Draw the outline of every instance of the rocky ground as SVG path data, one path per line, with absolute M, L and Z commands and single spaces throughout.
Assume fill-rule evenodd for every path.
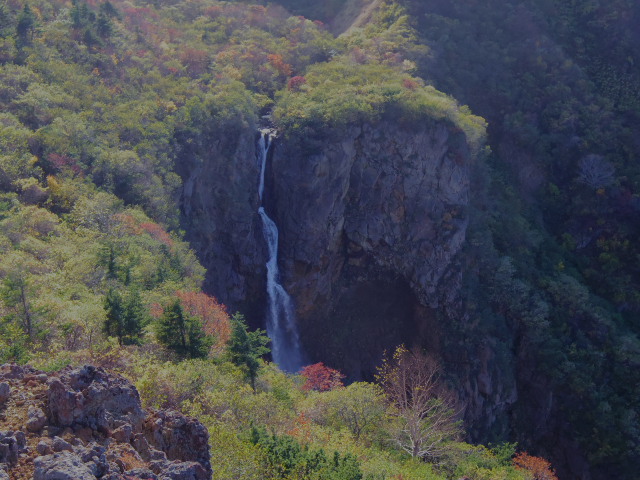
M 133 480 L 137 479 L 178 480 L 210 480 L 212 473 L 209 457 L 208 432 L 200 422 L 173 411 L 146 411 L 142 409 L 138 392 L 132 384 L 122 377 L 107 373 L 103 369 L 87 366 L 77 369 L 68 368 L 50 375 L 27 366 L 4 365 L 0 367 L 0 479 L 71 480 Z

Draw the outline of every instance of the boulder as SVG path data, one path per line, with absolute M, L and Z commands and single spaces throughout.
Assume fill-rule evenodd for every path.
M 2 404 L 6 402 L 9 398 L 11 393 L 11 389 L 9 384 L 6 382 L 0 382 L 0 404 Z
M 79 456 L 71 452 L 63 451 L 63 452 L 37 457 L 34 462 L 35 468 L 33 480 L 94 480 L 97 478 Z
M 26 425 L 26 429 L 30 432 L 34 433 L 42 430 L 46 423 L 47 419 L 46 415 L 42 409 L 34 406 L 29 406 L 28 413 L 28 419 Z
M 13 432 L 0 432 L 0 463 L 12 465 L 18 462 L 18 456 L 21 450 L 17 440 Z
M 196 462 L 180 462 L 170 464 L 158 478 L 158 480 L 207 480 L 211 477 L 200 464 Z

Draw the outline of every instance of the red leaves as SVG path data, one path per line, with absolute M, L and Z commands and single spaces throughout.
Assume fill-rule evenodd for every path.
M 75 159 L 65 155 L 61 155 L 56 153 L 52 153 L 47 156 L 47 160 L 51 167 L 54 172 L 57 173 L 68 171 L 72 172 L 73 175 L 77 175 L 81 173 L 82 169 L 77 163 Z
M 408 89 L 410 90 L 414 90 L 420 85 L 415 80 L 408 78 L 404 78 L 402 84 L 403 82 L 403 87 Z
M 525 452 L 519 452 L 513 459 L 513 463 L 517 469 L 528 470 L 533 476 L 533 480 L 559 480 L 551 467 L 550 462 L 540 457 L 531 456 Z
M 209 57 L 207 52 L 203 50 L 192 48 L 185 48 L 180 55 L 180 61 L 187 69 L 190 75 L 200 75 L 206 71 L 209 63 Z
M 202 323 L 205 334 L 216 337 L 216 344 L 220 346 L 225 345 L 230 338 L 231 332 L 230 319 L 225 306 L 218 302 L 216 298 L 205 294 L 201 292 L 195 292 L 177 291 L 176 294 L 180 300 L 183 307 L 189 314 L 198 318 Z
M 336 388 L 344 386 L 342 380 L 345 376 L 339 371 L 326 366 L 321 362 L 315 364 L 309 365 L 302 369 L 301 374 L 307 380 L 303 386 L 302 389 L 306 391 L 313 390 L 322 392 L 332 390 Z
M 173 247 L 173 240 L 171 237 L 162 226 L 156 223 L 152 222 L 144 222 L 139 224 L 139 226 L 144 232 L 148 233 L 151 237 L 165 245 L 170 248 Z
M 306 78 L 302 76 L 295 76 L 290 79 L 289 80 L 287 86 L 288 90 L 293 91 L 300 91 L 302 85 L 306 84 Z

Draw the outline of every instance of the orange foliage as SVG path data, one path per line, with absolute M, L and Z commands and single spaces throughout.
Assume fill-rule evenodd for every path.
M 221 349 L 230 338 L 231 332 L 230 318 L 224 305 L 218 302 L 217 299 L 202 292 L 195 292 L 177 291 L 176 294 L 180 300 L 184 309 L 191 315 L 196 317 L 202 322 L 205 333 L 216 337 L 216 346 Z
M 286 433 L 294 438 L 304 445 L 310 443 L 312 439 L 311 420 L 306 417 L 304 413 L 300 413 L 294 422 L 294 426 L 289 430 Z
M 327 391 L 344 386 L 341 379 L 344 379 L 344 375 L 339 371 L 326 366 L 321 362 L 307 366 L 302 369 L 301 374 L 306 380 L 306 381 L 302 388 L 307 391 L 311 390 L 320 391 Z
M 152 222 L 143 222 L 145 223 L 140 223 L 139 227 L 145 232 L 149 234 L 153 238 L 159 241 L 168 247 L 173 247 L 173 241 L 170 235 L 166 231 L 163 227 L 156 223 Z
M 292 74 L 292 66 L 289 64 L 284 62 L 282 55 L 278 54 L 268 54 L 267 57 L 270 63 L 279 73 L 279 74 L 287 77 Z
M 266 24 L 267 18 L 267 11 L 266 7 L 259 5 L 253 5 L 249 7 L 249 13 L 247 21 L 250 25 L 258 27 Z
M 155 319 L 159 319 L 162 315 L 164 311 L 164 310 L 163 306 L 159 303 L 152 303 L 149 308 L 149 312 L 151 316 Z
M 170 248 L 174 247 L 174 242 L 169 233 L 160 225 L 154 222 L 145 222 L 139 223 L 135 217 L 129 214 L 123 213 L 116 213 L 112 217 L 127 234 L 139 235 L 146 233 L 156 240 Z
M 135 235 L 139 235 L 143 233 L 142 228 L 138 224 L 135 218 L 131 215 L 122 213 L 118 213 L 113 215 L 113 219 L 118 222 L 125 232 L 131 234 Z
M 531 456 L 525 452 L 520 452 L 513 458 L 513 463 L 516 468 L 529 471 L 533 476 L 533 480 L 559 480 L 552 468 L 550 462 L 540 457 Z
M 212 7 L 208 7 L 204 10 L 204 14 L 209 17 L 209 18 L 214 19 L 218 17 L 223 14 L 223 8 L 220 6 L 210 6 Z

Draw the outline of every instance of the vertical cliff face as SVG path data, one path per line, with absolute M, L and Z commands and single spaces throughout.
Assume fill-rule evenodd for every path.
M 371 379 L 384 351 L 401 344 L 425 348 L 442 359 L 454 384 L 475 436 L 485 436 L 490 430 L 507 428 L 506 412 L 516 399 L 514 371 L 504 366 L 514 363 L 508 352 L 499 353 L 491 333 L 475 327 L 464 301 L 463 284 L 466 276 L 474 275 L 466 245 L 472 197 L 474 162 L 463 133 L 448 123 L 433 121 L 407 129 L 388 123 L 354 126 L 333 137 L 317 138 L 284 136 L 274 149 L 270 179 L 273 194 L 268 206 L 281 231 L 280 264 L 283 283 L 295 301 L 301 339 L 310 361 L 324 361 L 347 372 L 353 378 Z M 460 324 L 471 334 L 462 339 Z
M 456 260 L 465 238 L 469 192 L 469 156 L 463 136 L 444 123 L 435 123 L 407 132 L 395 125 L 382 123 L 349 128 L 336 138 L 317 139 L 284 137 L 275 148 L 272 165 L 273 197 L 270 204 L 281 232 L 281 271 L 285 285 L 295 300 L 302 340 L 311 358 L 322 358 L 343 368 L 354 376 L 370 376 L 383 351 L 401 342 L 414 343 L 421 339 L 436 345 L 437 340 L 417 333 L 423 330 L 433 330 L 426 325 L 434 321 L 434 309 L 439 308 L 447 294 L 443 285 L 457 282 L 458 271 Z
M 346 372 L 353 379 L 371 379 L 383 353 L 401 343 L 425 348 L 443 359 L 477 437 L 503 422 L 510 405 L 516 400 L 514 372 L 500 370 L 513 359 L 501 358 L 489 333 L 476 331 L 461 339 L 459 325 L 474 325 L 463 303 L 464 275 L 473 275 L 465 251 L 472 197 L 473 161 L 463 133 L 447 122 L 432 121 L 408 129 L 386 122 L 353 126 L 335 135 L 305 137 L 283 134 L 277 139 L 266 169 L 264 207 L 280 231 L 279 260 L 281 282 L 293 298 L 302 345 L 308 362 L 323 361 Z M 183 166 L 184 189 L 181 202 L 188 236 L 208 270 L 207 289 L 234 309 L 241 309 L 255 325 L 265 319 L 266 253 L 258 212 L 259 166 L 255 157 L 256 134 L 247 130 L 242 135 L 208 142 L 206 156 L 193 155 Z
M 184 142 L 177 171 L 183 179 L 183 187 L 180 201 L 183 227 L 189 241 L 207 270 L 205 289 L 235 310 L 239 309 L 249 314 L 259 311 L 264 301 L 265 254 L 257 211 L 259 200 L 257 190 L 260 166 L 256 159 L 256 131 L 252 128 L 247 128 L 228 135 L 213 134 L 201 139 L 197 145 L 193 142 Z

